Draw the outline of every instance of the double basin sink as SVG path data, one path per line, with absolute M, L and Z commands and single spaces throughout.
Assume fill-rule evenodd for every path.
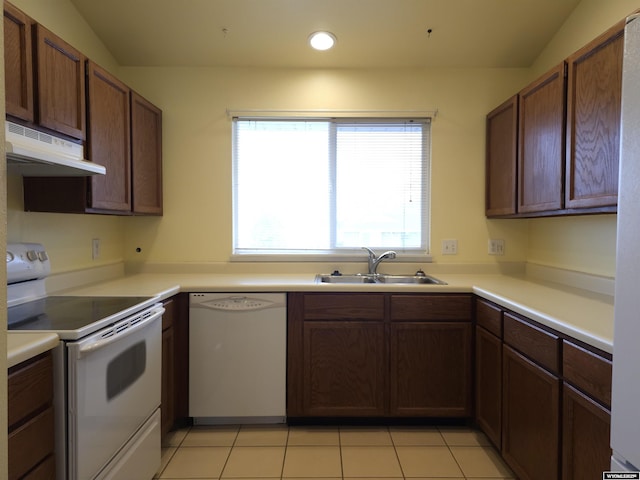
M 427 275 L 420 271 L 412 275 L 371 274 L 342 274 L 334 272 L 333 274 L 320 274 L 316 275 L 316 283 L 347 284 L 415 284 L 438 285 L 446 285 L 446 283 L 434 277 Z

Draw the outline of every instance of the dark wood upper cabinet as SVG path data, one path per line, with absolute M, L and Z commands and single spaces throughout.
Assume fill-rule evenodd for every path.
M 41 25 L 35 24 L 36 56 L 36 76 L 37 122 L 42 126 L 81 140 L 85 139 L 86 135 L 85 90 L 85 56 L 77 50 Z
M 131 195 L 130 103 L 130 90 L 126 85 L 90 60 L 87 64 L 87 80 L 89 108 L 88 160 L 106 167 L 106 175 L 95 175 L 89 178 L 91 194 L 88 207 L 92 209 L 130 212 L 132 206 Z
M 566 81 L 565 83 L 565 66 L 564 62 L 521 91 L 519 99 L 518 175 L 518 211 L 522 213 L 563 209 L 564 134 Z
M 137 214 L 162 215 L 163 211 L 162 166 L 162 114 L 161 110 L 133 91 L 131 97 L 131 124 L 132 138 L 131 142 L 132 162 L 132 188 L 133 212 Z
M 33 20 L 21 11 L 5 1 L 4 6 L 4 45 L 5 79 L 5 96 L 6 114 L 30 122 L 34 122 L 34 109 L 32 43 L 32 26 Z
M 566 169 L 565 204 L 566 208 L 579 208 L 613 206 L 617 205 L 620 126 L 624 21 L 615 26 L 568 58 Z
M 617 205 L 622 74 L 625 22 L 621 21 L 568 58 L 487 115 L 486 166 L 486 217 L 528 217 L 616 212 Z M 517 170 L 517 184 L 512 186 L 511 179 Z M 517 196 L 517 205 L 511 207 L 512 194 Z
M 518 97 L 516 94 L 486 116 L 486 216 L 492 216 L 511 215 L 516 213 L 516 177 L 518 106 Z

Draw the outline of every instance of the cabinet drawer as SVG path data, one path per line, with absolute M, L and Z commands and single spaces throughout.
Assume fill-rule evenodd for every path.
M 391 295 L 391 321 L 426 321 L 430 320 L 449 321 L 470 321 L 472 317 L 472 297 L 468 295 Z
M 9 370 L 8 381 L 8 424 L 9 428 L 17 424 L 31 414 L 45 407 L 51 403 L 53 396 L 53 387 L 52 372 L 53 366 L 51 353 L 47 352 L 31 361 L 20 364 Z
M 560 338 L 557 336 L 525 322 L 508 313 L 504 313 L 504 341 L 511 346 L 518 350 L 549 370 L 555 373 L 559 373 L 560 351 Z
M 562 359 L 564 379 L 605 405 L 610 408 L 611 402 L 612 368 L 612 362 L 609 360 L 594 353 L 588 351 L 572 343 L 565 340 L 563 343 L 563 355 Z
M 384 295 L 380 294 L 361 294 L 357 295 L 349 294 L 309 294 L 304 296 L 303 302 L 304 320 L 332 320 L 347 319 L 370 320 L 382 321 L 384 318 Z
M 24 477 L 20 480 L 53 480 L 56 478 L 55 465 L 55 458 L 53 454 L 48 457 L 34 469 L 31 471 Z
M 49 407 L 39 415 L 32 419 L 9 434 L 8 441 L 8 453 L 9 463 L 8 467 L 10 480 L 20 478 L 54 451 L 54 418 L 53 407 Z
M 476 318 L 477 324 L 481 326 L 498 337 L 502 339 L 502 310 L 497 306 L 482 300 L 477 300 L 476 305 Z

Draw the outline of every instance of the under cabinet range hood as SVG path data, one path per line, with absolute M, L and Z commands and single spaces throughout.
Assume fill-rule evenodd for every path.
M 5 121 L 7 169 L 8 173 L 16 173 L 27 177 L 76 176 L 105 175 L 106 167 L 85 160 L 83 146 L 52 135 L 29 128 L 9 121 Z

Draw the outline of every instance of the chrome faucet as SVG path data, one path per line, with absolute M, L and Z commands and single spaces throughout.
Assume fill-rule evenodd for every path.
M 370 275 L 376 275 L 378 265 L 385 259 L 396 259 L 396 251 L 388 251 L 383 253 L 377 257 L 374 251 L 367 247 L 361 247 L 368 251 L 368 270 Z

